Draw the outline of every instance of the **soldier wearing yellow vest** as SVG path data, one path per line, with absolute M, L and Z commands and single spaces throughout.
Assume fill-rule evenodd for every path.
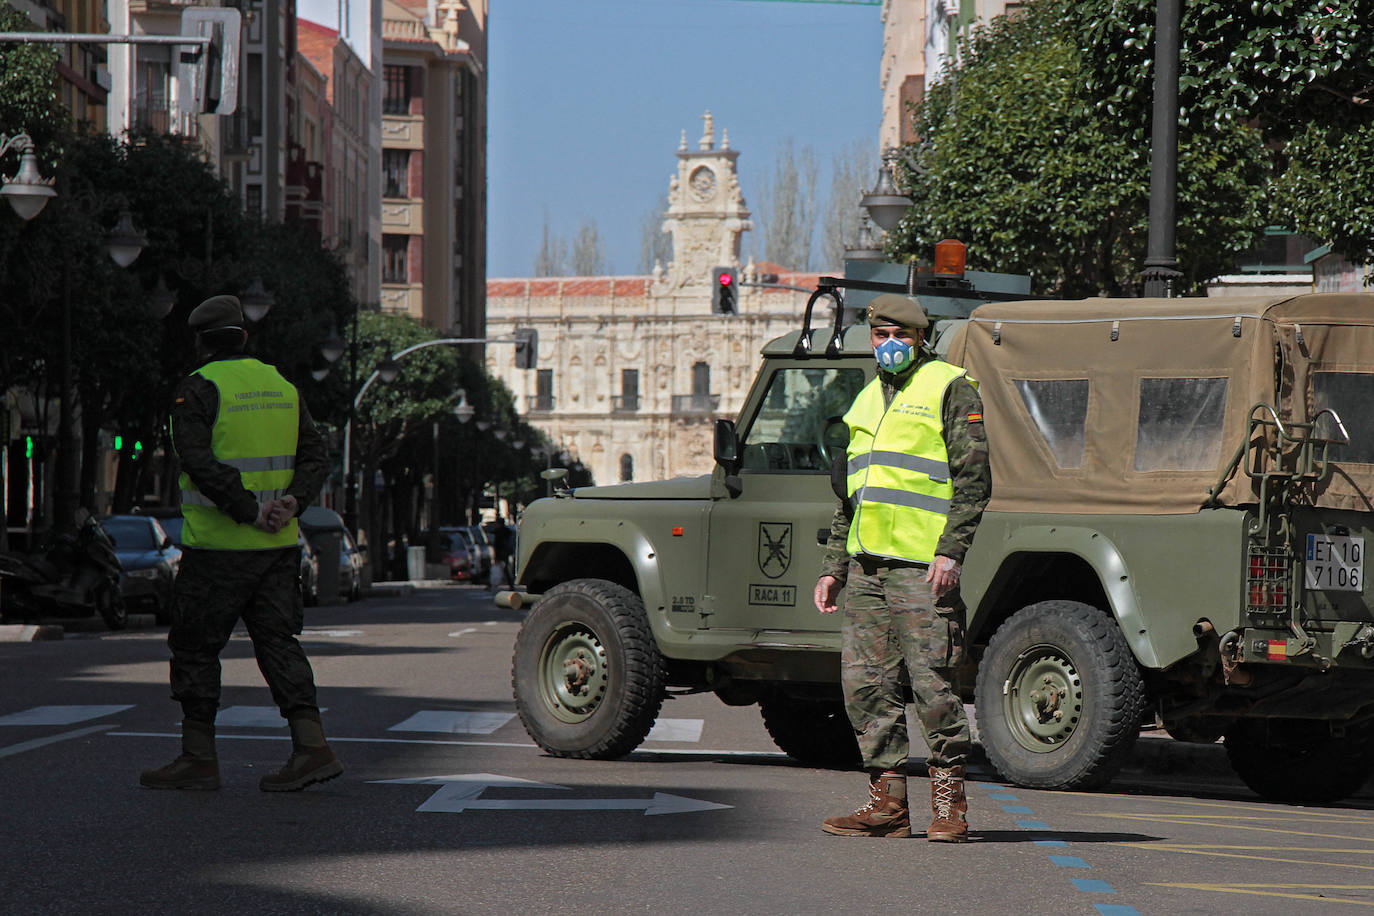
M 302 631 L 303 615 L 298 582 L 300 560 L 296 519 L 318 492 L 328 472 L 328 453 L 297 390 L 276 369 L 243 354 L 247 336 L 240 302 L 233 296 L 215 296 L 200 304 L 188 317 L 203 364 L 177 387 L 171 414 L 171 438 L 180 460 L 184 550 L 176 584 L 169 640 L 171 694 L 182 705 L 182 754 L 166 766 L 141 773 L 140 784 L 151 788 L 216 789 L 221 785 L 213 729 L 221 691 L 219 656 L 239 619 L 244 620 L 261 671 L 291 732 L 294 750 L 282 769 L 259 780 L 263 791 L 295 791 L 343 772 L 323 736 L 312 668 L 296 637 Z
M 850 431 L 842 489 L 846 495 L 836 513 L 814 599 L 820 613 L 835 613 L 840 588 L 848 587 L 842 636 L 842 687 L 869 779 L 869 802 L 850 814 L 826 819 L 822 830 L 833 835 L 897 837 L 911 836 L 906 786 L 909 748 L 901 672 L 905 665 L 927 746 L 933 820 L 925 833 L 928 841 L 963 842 L 967 837 L 964 767 L 970 745 L 968 718 L 950 677 L 963 651 L 964 607 L 958 596 L 959 568 L 990 495 L 991 480 L 981 402 L 974 382 L 922 346 L 929 321 L 916 299 L 887 293 L 873 299 L 867 314 L 879 373 L 860 393 L 844 419 Z

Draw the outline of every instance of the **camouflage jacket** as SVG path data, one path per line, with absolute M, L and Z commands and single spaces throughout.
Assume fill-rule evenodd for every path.
M 992 480 L 986 436 L 982 420 L 982 403 L 977 389 L 964 378 L 958 378 L 946 390 L 942 406 L 943 432 L 954 491 L 944 531 L 937 544 L 936 553 L 962 563 L 990 497 Z M 833 519 L 820 574 L 834 576 L 843 583 L 847 576 L 849 554 L 847 548 L 847 538 L 854 509 L 848 498 L 841 500 Z M 900 386 L 912 377 L 915 368 L 936 357 L 924 348 L 912 369 L 895 379 L 889 373 L 880 373 L 885 403 L 890 405 Z M 843 479 L 841 472 L 836 471 L 836 480 Z
M 215 459 L 212 446 L 212 432 L 219 410 L 219 392 L 214 384 L 200 375 L 192 374 L 182 380 L 175 391 L 171 415 L 172 441 L 182 469 L 190 476 L 198 489 L 236 522 L 241 524 L 254 522 L 259 512 L 258 502 L 244 487 L 238 470 Z M 285 493 L 297 498 L 298 514 L 315 500 L 329 472 L 328 450 L 302 398 L 299 402 L 298 442 L 293 478 Z

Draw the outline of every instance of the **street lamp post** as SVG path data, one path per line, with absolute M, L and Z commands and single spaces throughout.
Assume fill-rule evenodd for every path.
M 1183 278 L 1176 255 L 1177 143 L 1178 125 L 1178 76 L 1180 21 L 1180 0 L 1158 0 L 1156 16 L 1155 73 L 1152 123 L 1150 200 L 1147 251 L 1142 277 L 1144 297 L 1168 297 L 1176 295 L 1177 284 Z

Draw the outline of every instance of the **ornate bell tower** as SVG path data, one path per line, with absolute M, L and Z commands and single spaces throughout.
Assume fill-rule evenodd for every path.
M 696 150 L 690 150 L 684 130 L 677 153 L 678 167 L 669 184 L 668 207 L 662 229 L 672 235 L 673 260 L 668 269 L 665 281 L 674 287 L 709 284 L 712 268 L 739 265 L 741 234 L 753 227 L 739 184 L 735 161 L 740 153 L 729 148 L 728 130 L 723 132 L 720 148 L 716 148 L 713 118 L 709 110 L 703 115 L 704 129 Z

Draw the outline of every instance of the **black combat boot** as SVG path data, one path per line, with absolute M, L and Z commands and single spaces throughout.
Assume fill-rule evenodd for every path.
M 185 718 L 182 723 L 182 753 L 170 763 L 158 769 L 143 771 L 140 775 L 140 784 L 146 787 L 160 789 L 219 790 L 220 778 L 215 745 L 215 730 L 213 724 Z
M 276 773 L 262 777 L 259 784 L 261 790 L 271 792 L 299 791 L 312 784 L 326 781 L 341 775 L 343 768 L 326 742 L 318 711 L 311 710 L 292 713 L 288 719 L 294 750 L 285 765 Z

